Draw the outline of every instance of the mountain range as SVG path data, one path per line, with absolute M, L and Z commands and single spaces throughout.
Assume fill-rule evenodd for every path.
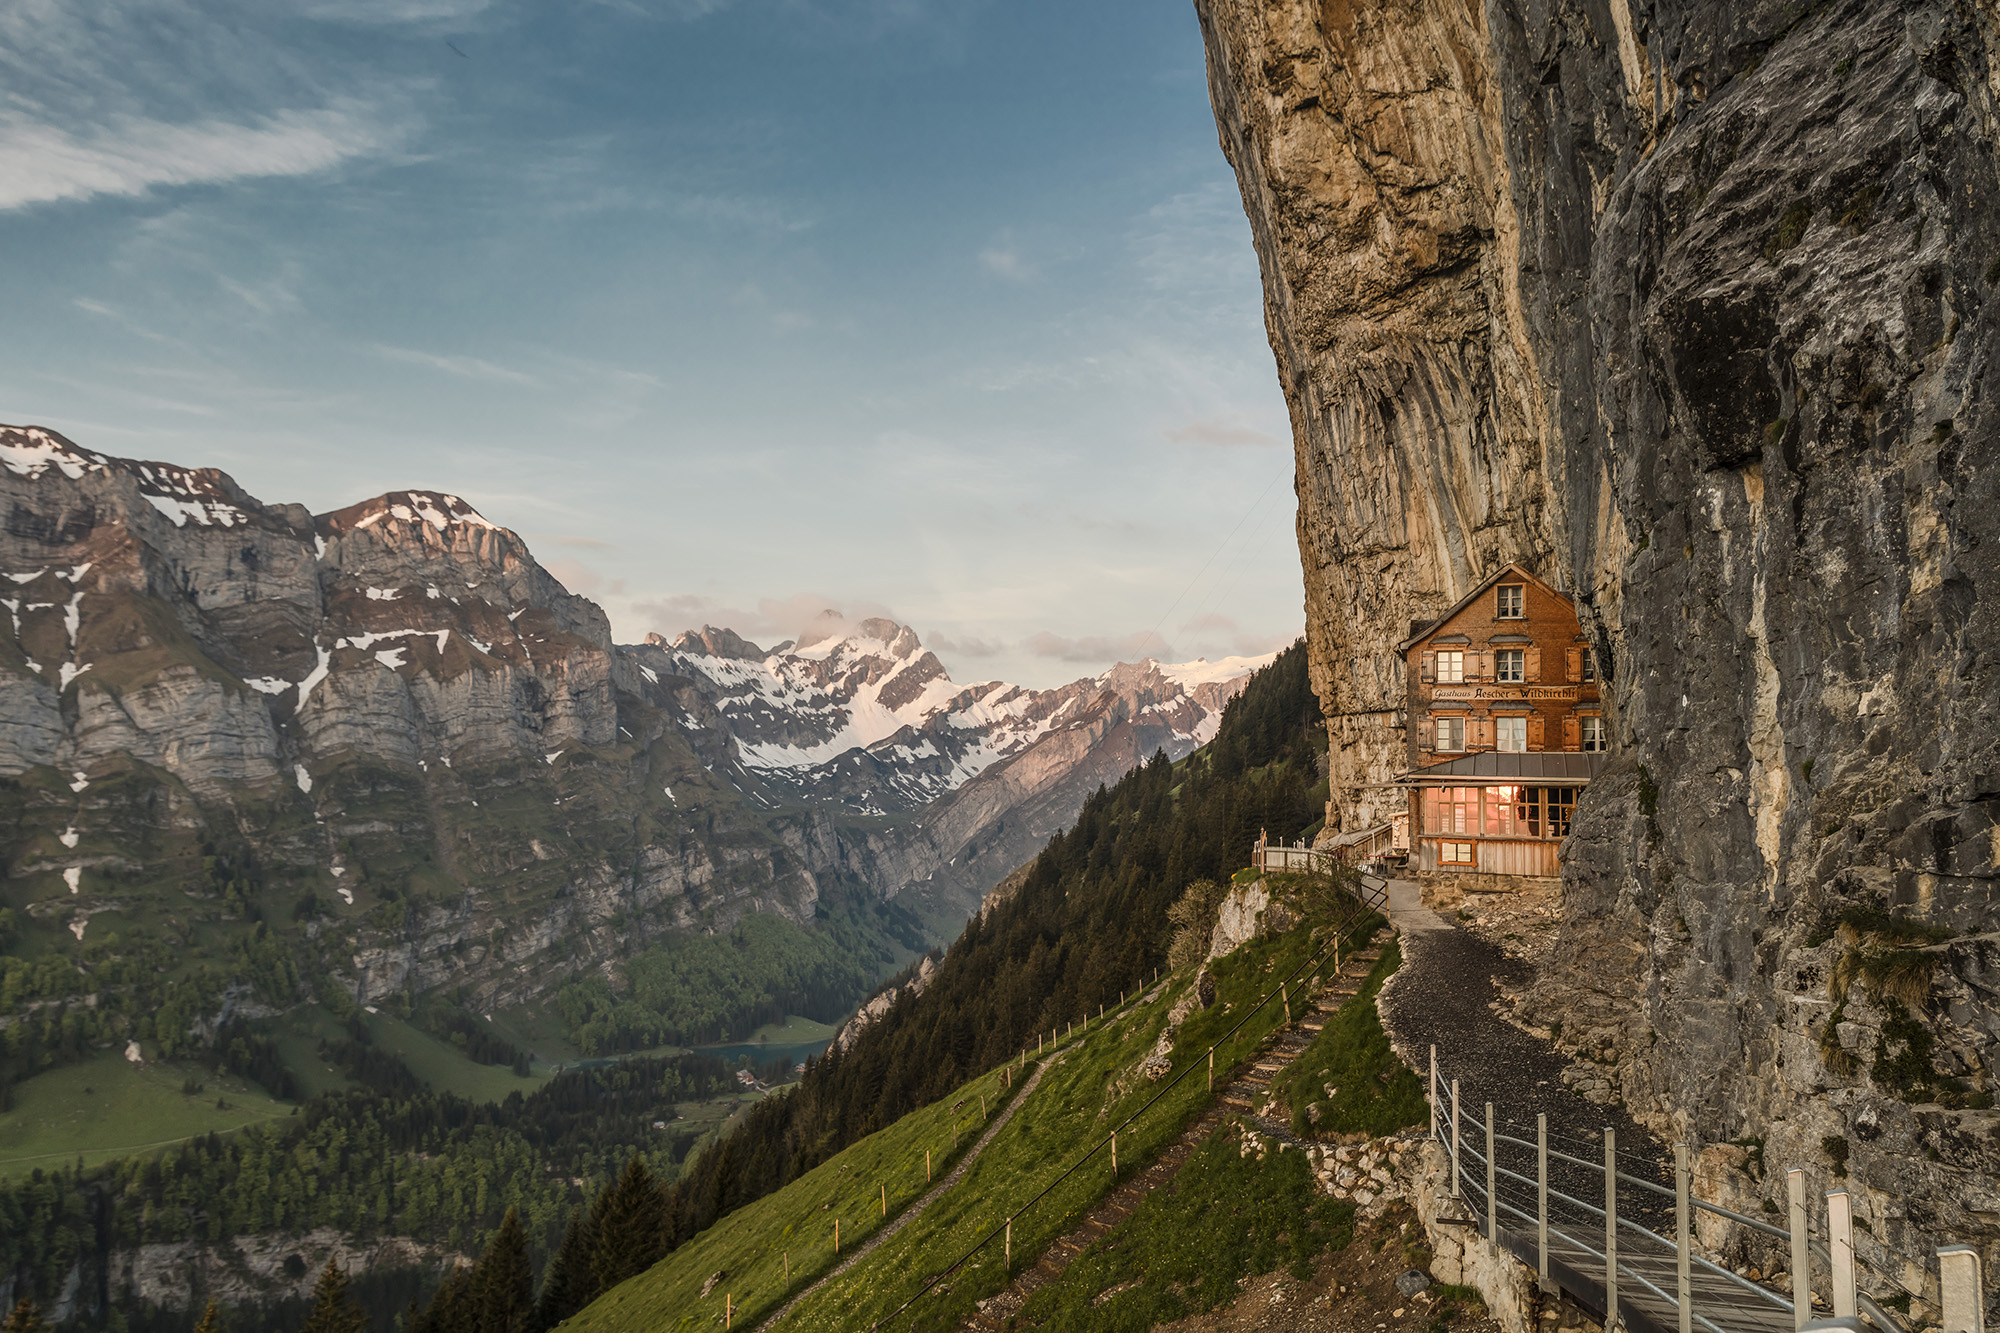
M 754 913 L 802 928 L 844 914 L 869 925 L 878 975 L 953 933 L 984 892 L 1074 817 L 1086 795 L 1162 749 L 1177 758 L 1214 733 L 1222 706 L 1264 658 L 1172 666 L 1130 663 L 1053 690 L 954 682 L 908 626 L 827 616 L 768 652 L 720 627 L 620 646 L 601 607 L 564 589 L 520 540 L 456 494 L 401 490 L 325 514 L 259 501 L 218 470 L 113 458 L 36 427 L 0 427 L 0 588 L 9 618 L 0 637 L 0 853 L 18 953 L 83 954 L 111 931 L 185 945 L 170 972 L 193 987 L 183 1006 L 207 1020 L 278 1007 L 334 984 L 368 1005 L 442 989 L 483 1010 L 532 1002 L 579 975 L 617 980 L 620 963 L 641 949 L 725 931 Z M 259 993 L 233 973 L 195 980 L 195 964 L 250 929 L 282 937 L 300 958 L 297 994 Z

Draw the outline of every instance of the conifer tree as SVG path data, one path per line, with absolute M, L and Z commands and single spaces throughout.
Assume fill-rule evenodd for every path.
M 593 1274 L 600 1290 L 606 1290 L 652 1266 L 663 1254 L 662 1234 L 665 1217 L 664 1199 L 658 1183 L 638 1154 L 634 1154 L 603 1204 L 603 1211 L 597 1229 Z
M 474 1293 L 476 1266 L 461 1265 L 455 1267 L 433 1294 L 431 1301 L 407 1324 L 406 1333 L 478 1333 L 477 1308 Z
M 0 1324 L 0 1333 L 45 1333 L 48 1327 L 32 1300 L 23 1299 L 16 1306 L 4 1324 Z
M 478 1333 L 524 1333 L 534 1302 L 533 1276 L 526 1235 L 517 1208 L 510 1207 L 479 1263 L 474 1277 L 472 1294 Z
M 213 1301 L 209 1301 L 206 1306 L 202 1317 L 196 1328 L 194 1333 L 220 1333 L 221 1328 L 219 1306 Z
M 542 1333 L 581 1310 L 595 1296 L 597 1289 L 592 1271 L 593 1229 L 582 1208 L 572 1210 L 559 1248 L 545 1269 L 541 1291 L 528 1326 L 530 1333 Z
M 334 1257 L 330 1258 L 315 1286 L 312 1309 L 301 1333 L 366 1333 L 366 1320 L 363 1312 L 348 1292 L 348 1275 Z

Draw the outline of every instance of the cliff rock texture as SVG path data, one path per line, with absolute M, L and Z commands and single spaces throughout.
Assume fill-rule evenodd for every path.
M 1618 1096 L 1661 1130 L 1716 1148 L 1755 1136 L 1774 1175 L 1708 1153 L 1726 1188 L 1747 1201 L 1783 1188 L 1778 1166 L 1805 1165 L 1824 1189 L 1844 1156 L 1877 1289 L 1935 1311 L 1934 1244 L 1965 1240 L 2000 1261 L 2000 1118 L 1990 1108 L 2000 1027 L 1995 822 L 2000 813 L 2000 565 L 1996 565 L 1996 402 L 1988 376 L 2000 346 L 2000 175 L 1995 158 L 2000 12 L 1989 0 L 1379 0 L 1198 0 L 1222 145 L 1238 175 L 1264 273 L 1269 332 L 1293 418 L 1312 669 L 1332 728 L 1334 823 L 1383 814 L 1401 722 L 1392 644 L 1503 560 L 1517 559 L 1575 596 L 1606 673 L 1615 762 L 1586 795 L 1565 858 L 1563 939 L 1524 1016 L 1560 1024 L 1564 1045 L 1617 1068 Z

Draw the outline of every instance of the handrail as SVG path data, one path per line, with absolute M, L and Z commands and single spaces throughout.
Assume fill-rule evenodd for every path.
M 1707 1258 L 1695 1248 L 1691 1236 L 1687 1253 L 1690 1262 L 1782 1310 L 1797 1312 L 1791 1300 Z M 1790 1240 L 1788 1230 L 1689 1194 L 1691 1207 L 1726 1218 L 1767 1236 Z M 1497 1132 L 1497 1123 L 1492 1136 L 1495 1143 L 1505 1142 L 1598 1173 L 1601 1178 L 1607 1168 L 1600 1162 L 1579 1158 L 1546 1145 Z M 1458 1155 L 1522 1185 L 1541 1190 L 1545 1184 L 1488 1161 L 1484 1152 L 1462 1140 L 1455 1145 Z M 1855 1299 L 1862 1312 L 1885 1333 L 1903 1333 L 1903 1328 L 1871 1296 L 1857 1289 Z M 1497 1210 L 1502 1209 L 1532 1225 L 1540 1225 L 1537 1219 L 1506 1202 L 1497 1192 L 1491 1200 L 1479 1180 L 1467 1178 L 1466 1187 Z M 1677 1243 L 1627 1218 L 1618 1218 L 1618 1226 L 1655 1243 L 1670 1253 L 1680 1253 Z M 1678 1199 L 1678 1191 L 1613 1168 L 1616 1179 L 1664 1197 Z M 1596 1218 L 1605 1218 L 1605 1210 L 1550 1187 L 1547 1196 L 1575 1207 Z M 1551 1224 L 1550 1235 L 1560 1235 L 1602 1261 L 1604 1255 Z M 1677 1309 L 1679 1303 L 1634 1271 L 1632 1278 Z M 1825 1246 L 1808 1238 L 1809 1253 L 1830 1267 L 1832 1257 Z M 1486 1132 L 1485 1121 L 1460 1107 L 1460 1122 Z M 1432 1137 L 1441 1138 L 1443 1133 L 1434 1115 Z M 1695 1312 L 1691 1315 L 1713 1329 L 1714 1325 Z M 1618 1266 L 1621 1272 L 1631 1271 L 1621 1262 Z

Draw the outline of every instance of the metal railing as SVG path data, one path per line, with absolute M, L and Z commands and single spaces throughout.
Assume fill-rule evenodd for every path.
M 1882 1333 L 1907 1331 L 1858 1285 L 1851 1196 L 1843 1189 L 1826 1193 L 1825 1244 L 1813 1238 L 1803 1170 L 1788 1170 L 1789 1227 L 1783 1228 L 1692 1195 L 1688 1144 L 1675 1144 L 1671 1186 L 1621 1169 L 1620 1158 L 1658 1170 L 1662 1164 L 1619 1152 L 1614 1128 L 1604 1128 L 1601 1161 L 1550 1147 L 1547 1114 L 1537 1114 L 1534 1140 L 1502 1132 L 1490 1100 L 1476 1116 L 1463 1105 L 1459 1079 L 1444 1080 L 1434 1045 L 1429 1055 L 1430 1134 L 1448 1154 L 1450 1195 L 1475 1214 L 1469 1224 L 1537 1270 L 1543 1290 L 1562 1289 L 1588 1307 L 1601 1307 L 1607 1322 L 1662 1333 L 1781 1333 L 1802 1330 L 1817 1318 L 1811 1284 L 1814 1259 L 1830 1277 L 1830 1317 L 1854 1327 L 1863 1316 Z M 1704 1212 L 1788 1243 L 1791 1277 L 1789 1296 L 1752 1280 L 1699 1253 L 1692 1234 L 1695 1213 Z M 1938 1250 L 1943 1333 L 1983 1333 L 1984 1292 L 1979 1254 L 1967 1246 Z M 1662 1199 L 1672 1201 L 1671 1237 L 1620 1214 L 1621 1195 L 1642 1213 L 1666 1214 Z M 1501 1164 L 1504 1150 L 1515 1150 L 1518 1170 Z M 1562 1186 L 1550 1183 L 1553 1162 Z M 1601 1207 L 1578 1194 L 1601 1196 Z

